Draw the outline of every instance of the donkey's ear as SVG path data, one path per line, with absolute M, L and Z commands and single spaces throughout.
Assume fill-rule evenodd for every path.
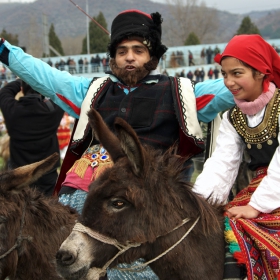
M 115 162 L 119 159 L 119 158 L 124 156 L 119 140 L 113 132 L 111 131 L 103 120 L 101 116 L 96 110 L 92 108 L 88 113 L 89 123 L 91 127 L 94 132 L 95 136 L 100 142 L 107 151 L 114 163 Z
M 144 164 L 144 151 L 137 135 L 131 126 L 124 120 L 118 117 L 115 120 L 115 129 L 117 133 L 117 135 L 120 140 L 121 146 L 123 150 L 132 164 L 134 174 L 138 176 L 142 173 L 143 168 Z
M 16 168 L 16 169 L 2 173 L 0 176 L 0 189 L 2 193 L 10 191 L 14 193 L 20 192 L 20 191 L 31 184 L 36 181 L 43 175 L 53 168 L 55 164 L 60 158 L 58 153 L 55 153 L 43 160 L 31 164 Z

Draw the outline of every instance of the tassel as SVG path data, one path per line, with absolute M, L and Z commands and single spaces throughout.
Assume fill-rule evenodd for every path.
M 234 233 L 231 228 L 228 217 L 225 217 L 225 229 L 224 233 L 225 237 L 225 241 L 229 244 L 229 249 L 230 253 L 234 256 L 236 253 L 238 257 L 240 253 L 241 254 L 241 250 L 236 237 Z
M 113 162 L 112 161 L 108 161 L 108 162 L 101 163 L 101 161 L 99 164 L 95 169 L 92 176 L 91 181 L 93 181 L 97 179 L 101 174 L 106 169 L 112 166 L 113 166 Z
M 246 259 L 244 255 L 240 252 L 235 252 L 234 251 L 233 256 L 237 261 L 238 264 L 246 264 Z
M 232 230 L 228 230 L 224 232 L 225 236 L 225 239 L 227 243 L 231 243 L 232 242 L 237 243 L 237 240 Z
M 77 160 L 67 173 L 72 172 L 76 173 L 80 178 L 84 178 L 84 176 L 86 172 L 88 167 L 90 166 L 91 162 L 91 161 L 85 158 L 80 158 L 82 159 Z

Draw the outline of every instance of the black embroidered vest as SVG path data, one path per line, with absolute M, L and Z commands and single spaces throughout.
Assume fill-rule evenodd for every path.
M 268 166 L 279 144 L 277 138 L 279 130 L 278 118 L 280 113 L 280 93 L 278 89 L 277 89 L 273 97 L 267 105 L 263 118 L 260 124 L 255 127 L 248 127 L 246 117 L 237 106 L 233 107 L 229 112 L 228 116 L 229 120 L 243 140 L 246 145 L 246 150 L 251 160 L 248 167 L 252 170 L 255 170 L 259 167 Z
M 174 144 L 179 138 L 179 125 L 175 113 L 174 106 L 169 79 L 162 75 L 159 83 L 143 84 L 134 90 L 133 89 L 133 94 L 125 94 L 123 90 L 119 87 L 117 83 L 112 83 L 107 90 L 106 95 L 101 96 L 94 104 L 94 108 L 97 109 L 109 127 L 113 130 L 113 124 L 116 116 L 120 117 L 127 121 L 133 128 L 137 134 L 141 142 L 152 146 L 157 149 L 165 150 Z

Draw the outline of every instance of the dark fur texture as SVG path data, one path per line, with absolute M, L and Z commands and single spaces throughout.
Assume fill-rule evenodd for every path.
M 154 258 L 166 250 L 179 240 L 190 227 L 199 215 L 201 219 L 188 236 L 176 247 L 166 255 L 150 265 L 160 279 L 182 279 L 186 280 L 205 279 L 222 279 L 224 259 L 223 208 L 218 205 L 212 205 L 202 198 L 192 192 L 192 186 L 184 181 L 182 159 L 174 153 L 172 149 L 163 154 L 148 147 L 143 147 L 134 131 L 124 120 L 116 118 L 115 127 L 120 141 L 109 131 L 96 111 L 90 110 L 89 115 L 90 122 L 100 141 L 110 154 L 115 163 L 113 167 L 106 170 L 90 187 L 90 191 L 85 203 L 81 221 L 85 225 L 107 236 L 114 238 L 123 244 L 127 241 L 144 243 L 141 247 L 131 249 L 119 257 L 114 264 L 124 262 L 129 263 L 141 257 L 148 261 Z M 116 249 L 112 246 L 93 241 L 94 245 L 95 256 L 100 256 L 91 266 L 100 267 L 116 253 Z M 172 229 L 179 225 L 185 217 L 192 219 L 186 225 L 170 233 Z
M 40 279 L 49 280 L 62 279 L 57 274 L 55 268 L 55 254 L 63 241 L 70 233 L 77 218 L 77 214 L 71 209 L 62 205 L 54 198 L 47 198 L 35 190 L 30 189 L 27 185 L 52 167 L 54 163 L 57 159 L 58 155 L 49 157 L 46 161 L 23 167 L 1 174 L 0 179 L 0 256 L 6 253 L 15 244 L 21 228 L 21 221 L 25 207 L 24 223 L 22 229 L 22 237 L 29 237 L 21 242 L 18 247 L 5 257 L 0 259 L 0 279 L 2 280 L 9 276 L 9 280 L 20 279 Z

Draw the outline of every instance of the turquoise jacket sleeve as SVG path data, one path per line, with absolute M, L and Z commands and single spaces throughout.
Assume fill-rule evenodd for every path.
M 206 123 L 212 121 L 217 115 L 217 113 L 223 112 L 234 106 L 235 104 L 232 93 L 228 90 L 224 83 L 223 79 L 207 80 L 203 82 L 200 82 L 195 85 L 195 94 L 197 102 L 197 112 L 198 120 Z
M 91 81 L 92 80 L 83 77 L 73 76 L 65 71 L 61 71 L 34 57 L 25 53 L 21 48 L 13 46 L 2 39 L 2 44 L 0 44 L 0 60 L 16 75 L 26 82 L 31 85 L 31 87 L 43 95 L 50 98 L 52 100 L 65 111 L 75 118 L 79 118 L 80 110 L 82 102 L 86 94 Z

